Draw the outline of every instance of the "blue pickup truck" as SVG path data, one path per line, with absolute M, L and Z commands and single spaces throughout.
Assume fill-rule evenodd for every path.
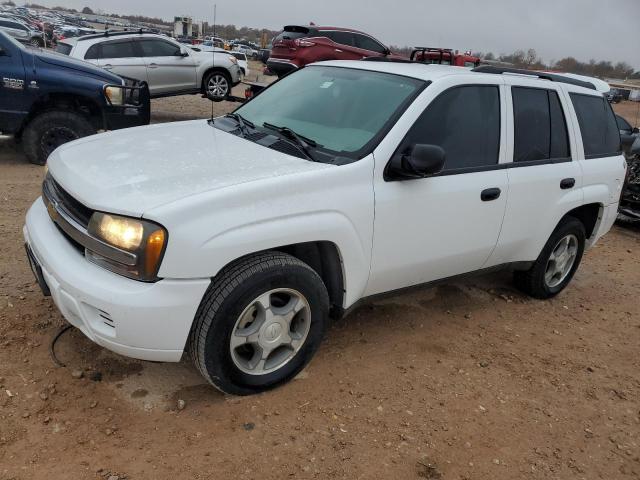
M 63 143 L 95 133 L 101 130 L 111 130 L 148 124 L 150 119 L 150 96 L 146 83 L 131 79 L 123 78 L 88 63 L 38 48 L 26 47 L 0 31 L 0 134 L 13 134 L 23 145 L 26 156 L 32 163 L 44 165 L 50 153 Z

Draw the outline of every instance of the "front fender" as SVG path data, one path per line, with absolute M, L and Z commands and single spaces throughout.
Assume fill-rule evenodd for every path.
M 335 243 L 342 261 L 345 296 L 344 307 L 348 307 L 361 297 L 368 281 L 373 233 L 373 212 L 372 159 L 368 158 L 348 165 L 325 168 L 306 174 L 295 174 L 242 184 L 190 198 L 145 213 L 145 217 L 160 223 L 168 229 L 169 241 L 159 274 L 162 278 L 199 278 L 214 277 L 224 266 L 248 254 L 301 243 L 324 241 Z

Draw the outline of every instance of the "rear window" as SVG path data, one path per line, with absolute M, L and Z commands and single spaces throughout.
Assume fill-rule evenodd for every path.
M 310 29 L 303 27 L 292 26 L 290 27 L 285 27 L 283 31 L 274 38 L 273 43 L 276 43 L 283 40 L 294 40 L 300 38 L 306 37 L 310 34 Z
M 585 158 L 596 158 L 610 156 L 618 156 L 621 152 L 621 144 L 619 131 L 614 114 L 608 101 L 603 97 L 572 93 L 571 92 L 570 96 L 578 117 L 582 138 Z
M 534 88 L 512 87 L 514 118 L 514 162 L 520 162 L 555 159 L 566 159 L 570 157 L 566 122 L 558 96 L 555 91 Z
M 55 49 L 56 52 L 66 55 L 69 55 L 72 49 L 72 46 L 68 44 L 60 42 L 59 41 Z

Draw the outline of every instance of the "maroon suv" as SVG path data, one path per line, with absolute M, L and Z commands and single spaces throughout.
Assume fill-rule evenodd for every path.
M 284 27 L 283 31 L 274 39 L 271 54 L 267 63 L 268 68 L 280 77 L 309 63 L 326 60 L 359 60 L 366 57 L 383 56 L 395 57 L 386 46 L 366 33 L 346 28 L 289 25 Z

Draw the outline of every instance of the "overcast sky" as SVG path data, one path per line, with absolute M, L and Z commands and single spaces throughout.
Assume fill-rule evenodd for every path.
M 217 23 L 279 30 L 286 24 L 308 24 L 311 20 L 318 25 L 350 27 L 365 31 L 388 45 L 448 47 L 456 49 L 499 53 L 510 53 L 517 49 L 535 48 L 547 63 L 568 56 L 573 56 L 584 62 L 592 58 L 598 60 L 625 61 L 640 71 L 640 0 L 367 0 L 318 0 L 314 1 L 278 0 L 184 0 L 174 1 L 152 0 L 33 0 L 44 5 L 62 5 L 79 9 L 85 6 L 123 14 L 140 14 L 171 19 L 175 16 L 191 16 L 195 19 L 212 21 L 213 2 L 217 4 Z

